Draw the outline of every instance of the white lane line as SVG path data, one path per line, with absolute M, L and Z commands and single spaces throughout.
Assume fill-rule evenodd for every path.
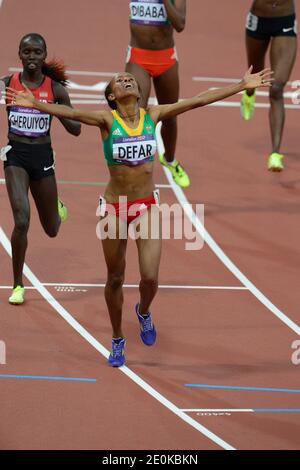
M 91 99 L 93 100 L 85 99 L 71 99 L 71 104 L 74 105 L 106 105 L 106 101 L 104 97 L 98 100 L 96 99 L 97 100 Z
M 85 105 L 106 105 L 107 103 L 104 96 L 98 100 L 92 99 L 71 99 L 71 103 L 74 105 L 78 104 Z M 240 101 L 220 101 L 208 105 L 209 107 L 238 108 L 240 107 Z M 269 109 L 271 104 L 266 103 L 256 103 L 255 106 L 256 109 Z M 285 109 L 298 110 L 300 109 L 300 105 L 289 104 L 285 104 Z M 154 105 L 154 99 L 149 98 L 149 105 Z
M 9 286 L 3 285 L 1 287 L 0 285 L 0 289 L 3 290 L 10 290 L 12 289 L 12 285 Z M 32 290 L 36 290 L 36 288 L 32 286 L 24 286 L 26 290 L 27 289 Z
M 104 95 L 99 95 L 98 99 L 71 98 L 72 105 L 107 105 L 106 99 L 105 99 Z M 239 101 L 220 101 L 207 105 L 210 107 L 237 108 L 241 107 Z M 271 104 L 266 103 L 256 103 L 255 106 L 256 109 L 269 109 Z M 297 110 L 300 109 L 300 105 L 285 104 L 285 109 Z M 155 99 L 156 98 L 150 97 L 149 101 L 149 105 L 151 106 L 156 104 Z
M 162 189 L 171 189 L 171 185 L 167 184 L 155 184 L 156 187 Z
M 83 185 L 81 186 L 87 185 L 87 186 L 91 185 L 100 186 L 104 186 L 108 184 L 108 182 L 92 182 L 82 181 L 62 180 L 57 180 L 58 185 L 59 184 L 63 184 L 68 185 L 68 184 L 73 185 Z M 155 187 L 161 189 L 170 189 L 172 188 L 171 185 L 167 184 L 156 184 Z M 5 185 L 5 179 L 1 178 L 0 179 L 0 185 Z
M 102 94 L 74 93 L 70 92 L 71 103 L 74 105 L 107 105 L 106 97 Z M 68 87 L 70 90 L 95 91 L 103 92 L 108 82 L 101 82 L 91 85 L 81 85 L 71 81 L 69 81 Z M 227 101 L 221 101 L 208 105 L 211 107 L 236 108 L 240 107 L 240 101 Z M 208 81 L 229 83 L 240 82 L 236 79 L 219 78 L 215 79 L 212 77 L 192 77 L 200 81 Z M 69 71 L 70 74 L 84 75 L 99 76 L 108 76 L 113 75 L 113 73 L 101 72 L 91 72 Z M 268 103 L 256 103 L 256 109 L 270 109 L 270 104 Z M 300 105 L 292 104 L 285 104 L 285 109 L 300 109 Z M 285 98 L 292 99 L 295 95 L 295 91 L 293 92 L 288 92 L 284 93 Z M 267 97 L 269 92 L 258 90 L 256 95 L 260 96 Z M 149 97 L 149 104 L 151 106 L 157 104 L 155 97 Z M 21 71 L 21 68 L 11 67 L 10 66 L 9 71 Z M 208 89 L 219 89 L 216 87 L 211 87 Z
M 256 92 L 256 96 L 267 97 L 268 99 L 269 95 L 269 92 L 267 91 L 262 91 L 258 89 Z M 287 91 L 285 92 L 284 93 L 284 98 L 290 98 L 292 99 L 295 95 L 295 91 L 289 92 L 291 91 Z M 209 90 L 217 90 L 222 89 L 219 87 L 210 87 Z M 244 92 L 240 92 L 236 94 L 238 95 L 242 95 L 243 93 Z
M 72 99 L 76 99 L 75 98 L 79 100 L 83 99 L 96 100 L 98 101 L 103 99 L 104 97 L 104 95 L 95 94 L 83 93 L 69 93 L 69 97 Z
M 113 76 L 117 73 L 115 72 L 108 72 L 88 71 L 81 71 L 71 70 L 67 70 L 66 73 L 68 75 L 89 76 L 98 77 L 108 77 L 108 78 Z M 23 70 L 22 68 L 18 67 L 10 67 L 8 68 L 9 72 L 19 72 Z
M 210 107 L 222 107 L 226 108 L 230 107 L 235 108 L 239 108 L 240 106 L 240 102 L 238 101 L 220 101 L 207 105 Z M 257 103 L 256 101 L 255 105 L 255 109 L 268 109 L 270 108 L 270 104 L 266 103 Z M 289 104 L 285 104 L 285 109 L 299 110 L 300 109 L 300 105 Z
M 159 285 L 159 289 L 170 289 L 205 290 L 248 290 L 245 286 L 214 286 L 180 285 Z M 43 283 L 44 286 L 51 287 L 96 287 L 94 288 L 101 287 L 101 288 L 106 287 L 104 283 L 97 284 L 93 284 L 61 283 Z M 126 288 L 139 288 L 139 284 L 124 284 L 123 287 Z
M 242 80 L 240 79 L 232 78 L 214 77 L 207 77 L 197 76 L 193 76 L 192 79 L 193 81 L 202 82 L 206 82 L 225 83 L 238 83 Z
M 93 76 L 98 77 L 96 76 L 103 77 L 113 77 L 118 72 L 108 72 L 90 71 L 80 71 L 72 70 L 68 70 L 65 72 L 69 75 L 78 76 Z
M 75 89 L 78 93 L 79 91 L 83 92 L 83 91 L 103 93 L 105 91 L 107 84 L 108 86 L 108 81 L 102 81 L 95 83 L 91 85 L 84 85 L 76 83 L 68 79 L 67 88 L 74 91 Z M 99 97 L 101 96 L 100 94 Z
M 182 409 L 180 410 L 184 412 L 195 413 L 251 413 L 249 412 L 253 413 L 256 411 L 253 409 Z
M 237 267 L 224 252 L 205 228 L 196 214 L 184 193 L 182 189 L 174 183 L 172 176 L 167 168 L 163 167 L 167 178 L 173 189 L 174 193 L 186 214 L 195 228 L 207 244 L 219 259 L 238 280 L 268 309 L 281 321 L 298 335 L 300 336 L 300 326 L 298 325 L 272 303 Z M 156 129 L 156 134 L 158 145 L 159 154 L 164 152 L 164 147 L 160 132 L 161 124 L 160 122 Z
M 196 76 L 192 77 L 193 82 L 194 81 L 205 82 L 224 83 L 238 83 L 242 80 L 240 79 L 233 78 L 213 77 L 209 77 Z M 286 85 L 291 85 L 295 82 L 292 81 L 290 81 L 286 83 L 288 84 Z
M 243 286 L 209 286 L 201 285 L 203 286 L 189 285 L 159 285 L 159 289 L 175 289 L 198 290 L 228 290 L 247 291 L 248 289 Z M 58 287 L 56 288 L 65 287 L 70 287 L 70 288 L 74 287 L 83 288 L 87 287 L 94 288 L 105 288 L 105 283 L 96 284 L 82 283 L 40 283 L 45 287 Z M 139 288 L 139 284 L 124 284 L 123 287 L 126 288 Z M 10 289 L 13 287 L 6 285 L 0 285 L 0 289 Z M 35 287 L 25 286 L 26 289 L 35 289 Z
M 118 72 L 110 72 L 88 71 L 68 70 L 66 72 L 68 75 L 79 76 L 104 77 L 112 77 Z M 212 77 L 193 76 L 192 79 L 193 81 L 202 82 L 225 83 L 240 83 L 241 79 L 234 78 Z M 22 68 L 18 67 L 8 67 L 9 72 L 19 72 L 23 70 Z M 289 81 L 286 85 L 291 85 L 295 82 Z M 0 8 L 3 1 L 4 0 L 0 0 Z
M 123 366 L 118 370 L 123 373 L 146 392 L 182 420 L 222 448 L 226 450 L 235 450 L 232 446 L 205 427 L 183 412 L 175 405 L 156 390 L 130 369 L 127 366 Z M 24 274 L 34 287 L 38 290 L 41 295 L 66 322 L 73 328 L 89 343 L 107 359 L 109 355 L 109 351 L 84 328 L 73 317 L 51 294 L 42 284 L 26 264 L 24 266 Z M 7 253 L 11 258 L 11 247 L 10 242 L 0 225 L 0 241 Z
M 218 416 L 229 415 L 232 413 L 300 413 L 300 408 L 295 409 L 291 408 L 257 408 L 255 409 L 181 409 L 181 411 L 191 413 L 195 413 L 199 416 Z
M 72 104 L 78 104 L 103 105 L 107 105 L 107 103 L 106 99 L 104 95 L 100 95 L 96 97 L 98 98 L 96 99 L 87 99 L 81 98 L 79 99 L 75 98 L 71 99 Z M 150 97 L 148 101 L 149 105 L 151 106 L 157 103 L 154 97 Z

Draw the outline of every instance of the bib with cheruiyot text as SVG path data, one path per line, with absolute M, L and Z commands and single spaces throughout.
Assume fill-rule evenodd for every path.
M 17 105 L 7 108 L 8 112 L 9 133 L 31 138 L 43 137 L 49 135 L 52 118 L 49 114 L 40 111 L 32 108 L 22 107 Z M 41 85 L 31 91 L 36 99 L 45 103 L 54 101 L 54 97 L 52 89 L 52 81 L 49 77 L 45 76 Z M 18 91 L 24 91 L 24 87 L 20 79 L 20 74 L 16 73 L 11 78 L 9 84 L 10 87 Z
M 51 122 L 50 115 L 42 113 L 35 109 L 31 108 L 27 108 L 15 106 L 11 108 L 9 115 L 9 125 L 10 133 L 33 138 L 47 135 L 49 131 Z

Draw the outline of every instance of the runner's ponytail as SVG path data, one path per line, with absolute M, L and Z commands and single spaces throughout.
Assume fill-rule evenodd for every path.
M 54 59 L 52 60 L 44 63 L 42 67 L 42 73 L 47 76 L 51 79 L 59 83 L 65 87 L 67 85 L 68 77 L 66 74 L 65 64 L 60 60 Z

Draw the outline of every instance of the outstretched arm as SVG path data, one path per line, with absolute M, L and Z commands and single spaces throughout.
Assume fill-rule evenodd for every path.
M 181 32 L 183 31 L 185 27 L 186 11 L 186 0 L 175 0 L 174 4 L 169 0 L 163 0 L 164 6 L 165 6 L 168 17 L 169 20 L 174 28 L 177 32 Z
M 62 119 L 67 119 L 81 122 L 85 124 L 100 127 L 102 130 L 107 128 L 110 117 L 110 113 L 107 111 L 93 111 L 85 112 L 81 110 L 72 108 L 68 106 L 60 104 L 54 104 L 44 103 L 36 100 L 30 90 L 24 85 L 26 91 L 20 91 L 20 92 L 8 87 L 6 89 L 6 94 L 7 106 L 13 106 L 16 104 L 20 106 L 34 108 Z
M 255 74 L 251 74 L 252 70 L 252 65 L 246 73 L 244 77 L 239 83 L 231 85 L 215 90 L 209 90 L 201 93 L 192 98 L 183 100 L 173 104 L 160 105 L 150 108 L 149 112 L 154 122 L 158 122 L 158 121 L 171 118 L 190 110 L 193 109 L 204 106 L 229 97 L 244 90 L 257 88 L 258 87 L 270 87 L 272 82 L 271 74 L 273 73 L 269 68 L 265 69 L 260 72 Z

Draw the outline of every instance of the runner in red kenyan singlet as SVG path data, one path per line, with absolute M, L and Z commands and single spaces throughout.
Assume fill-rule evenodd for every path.
M 52 118 L 49 114 L 42 113 L 36 110 L 16 106 L 14 107 L 8 108 L 8 118 L 9 134 L 17 135 L 25 137 L 35 138 L 48 136 L 50 133 L 50 129 Z M 44 102 L 53 103 L 54 101 L 54 96 L 52 88 L 52 81 L 49 77 L 45 76 L 42 82 L 37 88 L 30 89 L 37 100 Z M 24 86 L 21 82 L 21 73 L 16 73 L 9 79 L 9 86 L 18 91 L 24 91 Z
M 24 302 L 23 268 L 27 246 L 27 234 L 29 227 L 30 215 L 29 188 L 33 196 L 44 231 L 48 236 L 53 237 L 57 235 L 61 222 L 67 218 L 67 210 L 63 203 L 58 199 L 56 181 L 54 171 L 55 164 L 50 135 L 51 118 L 49 114 L 31 108 L 14 105 L 7 107 L 8 119 L 8 145 L 1 151 L 1 158 L 4 163 L 6 185 L 14 218 L 14 227 L 11 239 L 12 247 L 12 258 L 14 281 L 12 295 L 8 298 L 11 304 L 19 305 Z M 37 100 L 47 103 L 54 102 L 71 106 L 69 96 L 65 88 L 67 78 L 62 64 L 56 62 L 46 63 L 47 51 L 45 40 L 38 34 L 33 33 L 23 37 L 19 46 L 19 56 L 22 62 L 23 68 L 22 72 L 1 79 L 4 86 L 9 86 L 19 91 L 25 90 L 25 85 L 29 88 Z M 80 135 L 81 127 L 79 123 L 68 119 L 61 119 L 62 124 L 68 132 L 76 136 Z M 8 99 L 7 104 L 11 104 Z

